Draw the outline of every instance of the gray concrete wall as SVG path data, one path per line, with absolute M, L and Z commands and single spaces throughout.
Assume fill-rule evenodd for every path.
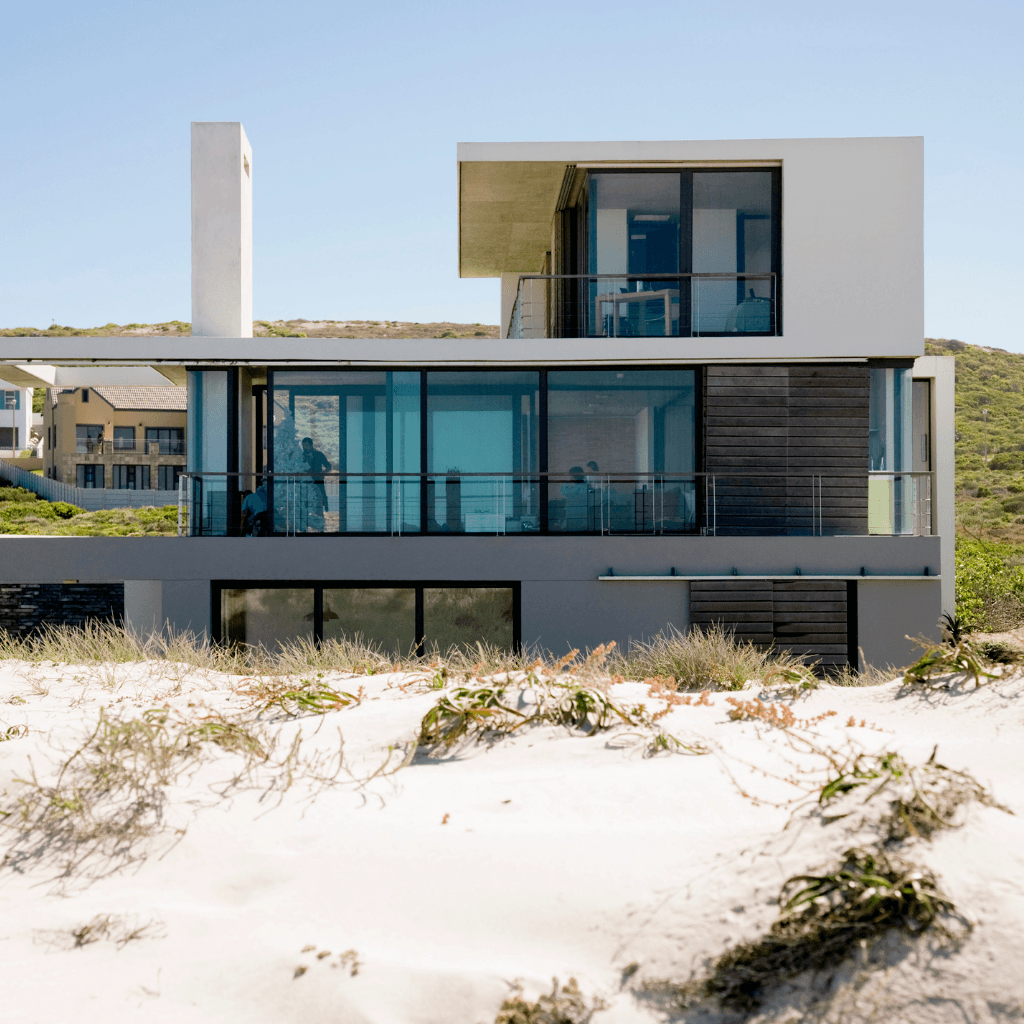
M 592 647 L 612 639 L 621 644 L 649 637 L 671 624 L 684 629 L 688 621 L 687 583 L 683 580 L 649 581 L 597 580 L 612 568 L 616 576 L 668 574 L 673 567 L 679 575 L 730 575 L 734 567 L 741 575 L 804 574 L 886 575 L 903 573 L 916 579 L 905 583 L 862 582 L 861 637 L 868 662 L 906 662 L 904 635 L 933 630 L 939 613 L 939 580 L 923 578 L 925 567 L 936 578 L 940 562 L 940 538 L 836 537 L 717 538 L 713 537 L 526 537 L 522 536 L 217 538 L 91 538 L 10 536 L 0 539 L 0 582 L 55 583 L 72 576 L 84 583 L 144 581 L 138 611 L 129 610 L 130 621 L 151 616 L 155 600 L 150 582 L 159 580 L 161 617 L 177 629 L 202 633 L 211 625 L 210 580 L 408 581 L 519 581 L 522 585 L 522 637 L 559 652 L 570 646 Z M 882 611 L 874 612 L 875 594 L 880 594 Z
M 925 637 L 936 642 L 940 637 L 939 621 L 942 613 L 942 599 L 940 582 L 863 581 L 858 584 L 858 641 L 864 665 L 903 667 L 915 661 L 923 651 L 909 637 Z
M 525 581 L 521 589 L 521 638 L 525 646 L 542 647 L 560 656 L 574 647 L 585 650 L 614 640 L 619 650 L 626 651 L 633 642 L 648 640 L 657 634 L 674 628 L 685 632 L 689 622 L 689 585 L 684 582 L 627 583 L 611 584 L 594 581 Z

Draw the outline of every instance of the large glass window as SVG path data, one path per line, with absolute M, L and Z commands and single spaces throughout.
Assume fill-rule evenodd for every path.
M 418 372 L 275 371 L 271 403 L 273 447 L 274 531 L 295 533 L 376 532 L 420 532 L 420 376 Z
M 190 481 L 189 510 L 190 529 L 194 534 L 225 535 L 235 528 L 238 481 L 226 474 L 235 467 L 230 466 L 229 436 L 233 426 L 233 408 L 230 400 L 232 374 L 228 370 L 187 371 L 188 470 L 192 473 L 201 473 Z
M 185 431 L 181 428 L 156 428 L 150 427 L 145 429 L 145 437 L 149 447 L 149 454 L 172 455 L 178 455 L 185 454 Z
M 588 283 L 587 309 L 594 334 L 609 336 L 679 335 L 679 277 L 659 280 L 651 275 L 680 273 L 680 236 L 681 176 L 677 173 L 607 173 L 590 175 L 589 204 L 590 243 L 588 249 L 589 274 L 596 275 Z
M 538 530 L 537 483 L 539 440 L 539 372 L 428 372 L 427 373 L 427 470 L 426 491 L 427 526 L 429 532 L 470 532 L 497 533 Z
M 454 647 L 472 647 L 478 642 L 504 649 L 511 649 L 515 643 L 514 630 L 513 592 L 510 588 L 451 588 L 425 588 L 424 593 L 424 633 L 429 645 L 436 646 L 443 653 Z
M 695 484 L 695 372 L 691 370 L 663 371 L 553 371 L 548 374 L 548 527 L 555 532 L 684 532 L 696 529 Z
M 911 474 L 914 468 L 913 439 L 914 435 L 913 384 L 911 368 L 873 368 L 870 373 L 869 424 L 869 532 L 877 534 L 908 533 L 914 532 L 915 511 L 924 491 L 930 484 L 929 478 L 920 479 Z
M 340 584 L 277 587 L 260 583 L 244 587 L 226 585 L 219 588 L 220 636 L 224 640 L 261 646 L 270 651 L 294 640 L 358 640 L 397 657 L 437 649 L 446 652 L 453 647 L 474 648 L 479 642 L 510 650 L 518 644 L 518 584 L 428 586 L 412 583 L 390 587 Z
M 102 424 L 76 424 L 76 452 L 81 453 L 101 453 L 104 434 L 104 428 Z
M 770 273 L 773 269 L 772 171 L 694 172 L 692 186 L 692 270 L 696 275 L 721 274 L 719 278 L 696 276 L 691 283 L 692 321 L 694 334 L 763 333 L 772 330 L 773 282 Z
M 412 588 L 364 588 L 330 589 L 323 590 L 323 639 L 358 640 L 398 656 L 408 656 L 416 646 L 416 590 Z
M 780 227 L 778 206 L 779 170 L 735 170 L 596 172 L 590 175 L 583 205 L 573 214 L 587 223 L 585 257 L 578 265 L 585 281 L 573 281 L 562 301 L 566 309 L 584 308 L 585 333 L 594 336 L 661 336 L 744 333 L 777 334 L 778 323 Z
M 146 465 L 116 465 L 111 467 L 111 488 L 116 489 L 150 489 L 150 467 Z
M 79 488 L 90 489 L 103 489 L 105 485 L 104 480 L 104 468 L 103 464 L 78 464 L 77 467 L 76 481 Z
M 222 589 L 221 594 L 221 636 L 228 641 L 260 646 L 270 651 L 278 649 L 280 645 L 297 640 L 312 640 L 314 636 L 314 592 L 312 588 L 248 588 L 244 589 Z
M 113 450 L 131 452 L 135 450 L 135 428 L 130 426 L 114 426 L 113 431 Z

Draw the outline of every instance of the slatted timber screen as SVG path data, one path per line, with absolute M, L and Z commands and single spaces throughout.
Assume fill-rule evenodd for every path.
M 716 623 L 733 633 L 738 640 L 751 642 L 763 647 L 772 645 L 828 667 L 847 665 L 851 646 L 856 647 L 856 637 L 849 634 L 853 626 L 846 581 L 781 581 L 744 579 L 731 581 L 726 580 L 692 581 L 690 585 L 690 620 L 693 625 L 706 627 Z
M 722 535 L 810 535 L 819 529 L 826 534 L 867 534 L 867 508 L 869 370 L 865 365 L 797 364 L 707 366 L 704 378 L 705 471 L 715 475 L 713 497 L 708 495 L 707 525 Z M 820 493 L 811 476 L 821 474 Z

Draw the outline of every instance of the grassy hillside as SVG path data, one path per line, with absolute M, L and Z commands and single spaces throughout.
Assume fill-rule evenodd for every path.
M 1024 355 L 945 339 L 926 339 L 926 353 L 938 355 L 954 355 L 956 362 L 956 462 L 957 522 L 960 530 L 984 539 L 1016 543 L 1024 543 Z M 982 412 L 988 409 L 987 424 Z
M 253 335 L 257 337 L 422 338 L 498 338 L 499 331 L 496 325 L 432 322 L 428 323 L 366 320 L 324 320 L 314 321 L 301 318 L 291 320 L 253 321 Z M 190 323 L 175 321 L 151 324 L 131 323 L 123 325 L 111 323 L 91 328 L 78 328 L 53 324 L 49 328 L 21 327 L 0 329 L 0 337 L 62 337 L 131 336 L 170 337 L 191 336 Z

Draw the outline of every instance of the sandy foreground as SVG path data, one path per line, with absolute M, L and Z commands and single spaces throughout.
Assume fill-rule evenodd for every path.
M 433 755 L 418 751 L 404 768 L 421 719 L 444 691 L 429 689 L 430 677 L 399 674 L 355 678 L 337 673 L 317 681 L 362 698 L 356 704 L 318 716 L 266 711 L 257 722 L 270 757 L 262 762 L 211 744 L 164 786 L 160 828 L 82 859 L 74 848 L 0 827 L 0 974 L 4 1019 L 23 1023 L 72 1021 L 335 1022 L 359 1024 L 490 1024 L 516 978 L 530 999 L 573 976 L 588 1000 L 603 1000 L 593 1024 L 669 1020 L 989 1022 L 1024 1018 L 1024 681 L 1018 674 L 976 689 L 970 682 L 910 693 L 898 681 L 862 689 L 822 686 L 800 699 L 775 695 L 766 703 L 791 707 L 799 721 L 788 728 L 730 719 L 728 698 L 753 700 L 760 688 L 691 698 L 658 720 L 658 728 L 702 753 L 649 750 L 650 732 L 622 725 L 593 735 L 545 725 Z M 776 989 L 754 1015 L 670 1009 L 639 994 L 644 981 L 685 981 L 733 943 L 762 936 L 777 916 L 779 887 L 790 876 L 828 867 L 847 848 L 872 838 L 862 813 L 825 824 L 815 802 L 832 758 L 895 750 L 913 765 L 926 762 L 936 745 L 941 763 L 971 773 L 1006 809 L 971 803 L 960 827 L 904 844 L 901 853 L 934 872 L 941 887 L 976 924 L 959 950 L 940 950 L 926 940 L 891 942 L 873 960 L 850 961 L 831 980 L 802 976 Z M 248 680 L 161 663 L 76 667 L 0 662 L 0 734 L 24 725 L 28 733 L 0 743 L 0 807 L 12 811 L 32 774 L 44 785 L 96 727 L 101 710 L 113 722 L 162 708 L 173 722 L 255 720 Z M 610 683 L 608 694 L 622 704 L 666 708 L 642 683 Z

